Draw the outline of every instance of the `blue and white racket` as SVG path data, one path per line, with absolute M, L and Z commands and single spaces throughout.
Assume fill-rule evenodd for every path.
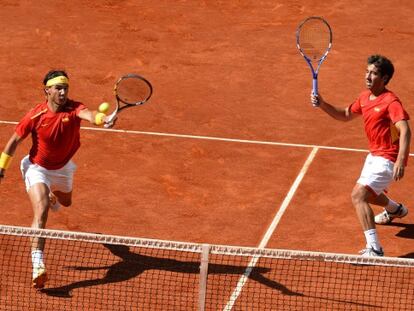
M 318 74 L 321 65 L 326 58 L 332 46 L 332 31 L 330 26 L 326 20 L 320 17 L 313 16 L 305 19 L 298 27 L 296 34 L 297 44 L 297 48 L 308 64 L 312 72 L 313 82 L 312 92 L 316 97 L 318 94 Z

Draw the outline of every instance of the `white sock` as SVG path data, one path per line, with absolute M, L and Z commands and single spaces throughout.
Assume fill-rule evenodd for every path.
M 381 250 L 381 246 L 378 240 L 376 229 L 370 229 L 366 231 L 364 231 L 364 233 L 367 243 L 367 247 L 370 247 L 377 251 Z
M 389 199 L 388 203 L 385 207 L 386 210 L 391 213 L 395 213 L 397 210 L 399 206 L 399 204 L 394 201 L 390 199 Z
M 35 250 L 31 252 L 32 260 L 33 267 L 37 268 L 40 267 L 44 267 L 44 260 L 43 251 L 41 250 Z

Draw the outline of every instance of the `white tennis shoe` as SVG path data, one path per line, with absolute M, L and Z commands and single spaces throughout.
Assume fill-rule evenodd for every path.
M 382 248 L 379 250 L 375 250 L 374 248 L 368 247 L 359 252 L 361 256 L 366 257 L 380 257 L 384 256 L 384 253 Z
M 399 204 L 399 206 L 396 211 L 397 212 L 392 213 L 384 209 L 384 211 L 379 214 L 375 216 L 375 223 L 381 225 L 385 225 L 391 223 L 393 219 L 397 218 L 401 218 L 405 217 L 408 213 L 408 209 L 402 204 Z
M 33 268 L 32 281 L 32 286 L 37 289 L 41 289 L 44 288 L 45 284 L 46 283 L 48 279 L 45 266 L 43 265 L 41 265 L 41 266 Z

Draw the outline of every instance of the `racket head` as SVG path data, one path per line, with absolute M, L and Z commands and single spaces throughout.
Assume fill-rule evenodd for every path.
M 105 128 L 109 128 L 113 126 L 117 117 L 118 112 L 124 108 L 134 106 L 141 105 L 147 102 L 151 97 L 153 92 L 153 88 L 150 82 L 142 76 L 134 73 L 131 73 L 124 75 L 117 80 L 114 87 L 114 92 L 117 102 L 115 110 L 109 115 L 108 114 L 107 120 L 104 126 Z
M 326 57 L 332 46 L 332 30 L 330 26 L 327 21 L 323 18 L 318 16 L 312 16 L 305 19 L 298 27 L 296 34 L 297 43 L 297 47 L 299 51 L 305 59 L 309 62 L 317 62 L 320 64 Z
M 127 105 L 141 105 L 147 102 L 150 98 L 152 96 L 153 88 L 150 82 L 142 76 L 134 73 L 129 73 L 119 78 L 115 85 L 114 90 L 115 96 L 118 102 L 121 102 Z

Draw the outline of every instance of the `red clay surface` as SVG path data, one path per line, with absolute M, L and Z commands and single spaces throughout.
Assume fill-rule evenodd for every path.
M 377 1 L 174 1 L 75 1 L 66 2 L 0 1 L 0 70 L 0 142 L 5 145 L 15 126 L 4 122 L 17 122 L 26 111 L 43 99 L 41 80 L 50 68 L 66 68 L 71 80 L 70 96 L 95 109 L 102 101 L 113 101 L 112 89 L 115 81 L 122 73 L 137 72 L 148 78 L 154 85 L 154 94 L 149 104 L 121 114 L 116 129 L 148 132 L 207 136 L 249 140 L 362 149 L 367 147 L 361 118 L 343 125 L 308 105 L 311 82 L 309 69 L 296 50 L 295 33 L 298 23 L 309 15 L 323 16 L 330 22 L 334 33 L 333 49 L 322 66 L 319 78 L 320 91 L 329 102 L 344 106 L 350 104 L 364 87 L 365 60 L 369 54 L 382 53 L 393 60 L 397 71 L 389 87 L 398 94 L 410 115 L 414 118 L 414 81 L 411 77 L 414 68 L 411 52 L 414 48 L 414 3 L 407 0 L 395 4 Z M 74 159 L 78 166 L 74 186 L 74 206 L 49 216 L 47 228 L 207 243 L 258 246 L 311 151 L 308 147 L 269 145 L 116 132 L 83 130 L 82 146 Z M 364 246 L 363 234 L 350 201 L 350 193 L 366 156 L 363 152 L 320 149 L 266 247 L 347 253 L 355 253 Z M 29 138 L 17 151 L 14 161 L 0 187 L 1 209 L 0 224 L 30 226 L 32 213 L 19 172 L 19 160 L 27 153 L 31 142 Z M 387 256 L 413 256 L 412 249 L 414 230 L 414 212 L 391 226 L 377 228 Z M 404 180 L 393 185 L 389 194 L 409 207 L 414 206 L 412 191 L 414 183 L 413 163 L 409 164 Z

